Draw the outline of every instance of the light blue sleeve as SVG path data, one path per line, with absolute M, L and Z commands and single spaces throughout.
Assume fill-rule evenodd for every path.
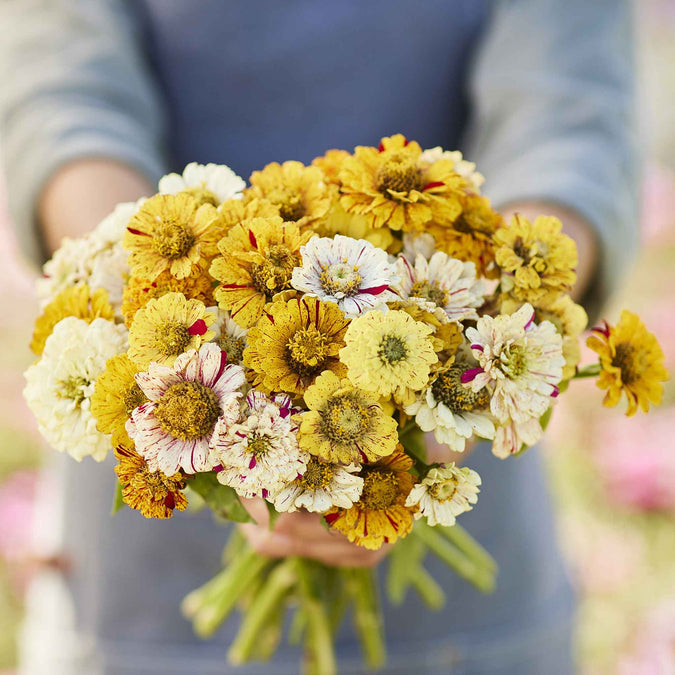
M 593 316 L 620 280 L 637 246 L 640 165 L 634 108 L 634 77 L 631 3 L 627 0 L 497 0 L 472 72 L 470 91 L 474 111 L 465 152 L 486 176 L 485 192 L 498 208 L 516 200 L 547 199 L 575 210 L 593 226 L 601 243 L 601 264 L 585 303 Z
M 35 262 L 42 262 L 44 255 L 36 227 L 35 206 L 43 185 L 58 167 L 74 159 L 86 157 L 113 158 L 137 169 L 155 183 L 165 170 L 162 148 L 164 123 L 160 98 L 138 45 L 139 31 L 131 5 L 123 0 L 0 0 L 0 143 L 5 171 L 10 212 L 24 253 Z

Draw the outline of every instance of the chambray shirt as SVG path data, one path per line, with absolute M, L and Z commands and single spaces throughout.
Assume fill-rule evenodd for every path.
M 0 7 L 0 130 L 10 208 L 24 252 L 37 263 L 44 257 L 35 226 L 35 202 L 45 182 L 59 166 L 81 157 L 110 157 L 131 165 L 153 180 L 192 161 L 226 163 L 243 176 L 269 162 L 295 159 L 307 162 L 330 147 L 351 149 L 358 144 L 376 144 L 381 136 L 401 132 L 428 147 L 461 148 L 486 176 L 485 192 L 497 207 L 522 199 L 551 200 L 575 209 L 593 225 L 601 242 L 602 262 L 587 302 L 595 309 L 617 282 L 635 247 L 637 162 L 633 132 L 630 6 L 628 0 L 383 0 L 327 2 L 307 0 L 2 0 Z M 208 644 L 196 639 L 177 608 L 183 595 L 215 574 L 226 532 L 207 515 L 179 514 L 168 522 L 147 521 L 129 509 L 109 518 L 113 465 L 65 460 L 51 470 L 60 472 L 61 490 L 48 504 L 53 539 L 74 562 L 65 584 L 48 592 L 39 579 L 29 601 L 26 674 L 176 675 L 229 672 L 223 655 L 237 625 L 234 619 Z M 430 557 L 428 566 L 447 592 L 446 608 L 434 614 L 411 595 L 402 607 L 385 610 L 390 654 L 388 672 L 563 674 L 572 671 L 569 642 L 573 609 L 572 593 L 556 544 L 555 529 L 537 450 L 503 462 L 491 457 L 488 446 L 479 446 L 468 462 L 484 479 L 478 505 L 461 521 L 500 563 L 497 592 L 484 597 Z M 341 672 L 360 672 L 355 636 L 347 629 L 337 638 Z M 283 647 L 272 666 L 254 666 L 241 673 L 296 673 L 298 653 Z M 44 597 L 60 594 L 60 603 L 50 608 Z

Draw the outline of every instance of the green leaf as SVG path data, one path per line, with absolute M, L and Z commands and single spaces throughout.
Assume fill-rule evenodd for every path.
M 114 515 L 121 509 L 126 505 L 123 500 L 122 491 L 122 486 L 118 479 L 115 483 L 115 488 L 111 511 L 111 515 Z
M 254 522 L 242 504 L 236 492 L 231 487 L 220 484 L 217 479 L 216 474 L 212 472 L 196 474 L 189 482 L 191 489 L 201 496 L 212 511 L 217 515 L 232 521 L 241 523 Z
M 277 520 L 281 513 L 277 511 L 274 505 L 266 500 L 265 499 L 265 504 L 267 508 L 269 516 L 269 529 L 272 530 Z

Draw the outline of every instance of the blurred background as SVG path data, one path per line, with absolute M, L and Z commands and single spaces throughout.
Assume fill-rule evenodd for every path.
M 556 408 L 545 453 L 558 506 L 560 534 L 582 599 L 578 620 L 577 640 L 580 675 L 671 675 L 675 671 L 675 382 L 667 383 L 664 405 L 649 415 L 628 420 L 618 410 L 601 409 L 601 394 L 590 381 L 575 382 L 576 395 Z M 22 400 L 23 371 L 30 362 L 29 332 L 38 309 L 32 291 L 34 273 L 22 266 L 7 217 L 0 185 L 0 357 L 0 675 L 11 675 L 16 657 L 15 642 L 22 612 L 22 593 L 34 556 L 28 534 L 40 461 L 40 441 L 30 415 Z M 647 159 L 645 175 L 642 226 L 643 249 L 632 273 L 604 315 L 615 322 L 622 306 L 634 308 L 661 341 L 671 373 L 675 371 L 675 126 L 675 2 L 671 0 L 635 0 L 639 31 L 639 76 L 642 135 Z

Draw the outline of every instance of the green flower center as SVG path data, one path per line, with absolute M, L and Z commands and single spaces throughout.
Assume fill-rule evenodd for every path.
M 401 337 L 394 335 L 386 335 L 381 340 L 378 351 L 378 355 L 382 361 L 392 365 L 399 362 L 407 357 L 408 353 L 408 348 L 406 343 Z
M 203 182 L 201 185 L 197 186 L 188 187 L 185 191 L 193 197 L 197 203 L 197 207 L 205 204 L 209 204 L 216 207 L 221 203 L 217 197 L 213 192 L 206 188 Z
M 241 363 L 243 357 L 243 353 L 246 346 L 246 341 L 242 338 L 236 338 L 228 334 L 223 334 L 215 341 L 218 345 L 227 355 L 228 362 L 236 364 Z
M 217 395 L 209 388 L 198 382 L 180 382 L 169 387 L 158 403 L 155 411 L 155 415 L 162 430 L 173 437 L 184 441 L 202 438 L 211 433 L 221 412 Z
M 266 197 L 279 208 L 279 214 L 285 221 L 296 222 L 306 215 L 306 209 L 302 195 L 293 192 L 285 188 L 279 188 L 269 193 Z
M 367 468 L 363 473 L 364 483 L 363 490 L 359 502 L 368 510 L 385 510 L 389 508 L 396 502 L 399 495 L 399 491 L 398 480 L 394 472 L 373 469 L 369 470 Z
M 526 349 L 521 345 L 516 344 L 514 345 L 508 345 L 501 353 L 500 357 L 501 365 L 501 369 L 504 374 L 511 379 L 516 379 L 528 371 Z
M 393 154 L 378 170 L 376 177 L 376 182 L 378 191 L 388 197 L 390 197 L 389 191 L 400 193 L 404 193 L 416 190 L 420 191 L 424 185 L 422 173 L 420 169 L 415 162 L 405 155 L 401 154 Z
M 438 374 L 431 387 L 432 394 L 435 400 L 443 404 L 454 414 L 458 414 L 484 408 L 488 405 L 490 398 L 487 389 L 483 388 L 478 392 L 474 392 L 462 384 L 461 377 L 466 368 L 458 364 L 454 364 L 448 369 Z
M 358 293 L 360 287 L 362 282 L 362 278 L 358 271 L 358 267 L 349 265 L 345 263 L 335 263 L 323 269 L 319 276 L 322 287 L 325 292 L 335 296 L 341 294 L 346 297 L 352 296 Z
M 346 443 L 354 442 L 361 438 L 370 426 L 371 414 L 370 408 L 361 404 L 356 395 L 337 395 L 329 399 L 322 413 L 322 430 L 326 437 L 335 442 Z
M 456 478 L 452 477 L 447 479 L 442 482 L 431 485 L 428 490 L 429 495 L 434 499 L 440 502 L 445 502 L 451 500 L 457 492 L 457 488 L 458 482 Z
M 146 402 L 148 399 L 135 381 L 134 381 L 125 392 L 123 398 L 125 410 L 127 417 L 131 417 L 132 412 L 139 406 Z
M 305 471 L 302 477 L 298 479 L 298 483 L 302 488 L 313 491 L 320 489 L 326 489 L 330 484 L 335 473 L 335 469 L 333 465 L 322 462 L 315 457 L 311 457 L 308 463 Z
M 167 259 L 172 260 L 178 259 L 184 257 L 194 245 L 196 238 L 194 234 L 190 228 L 184 224 L 169 220 L 164 220 L 155 224 L 152 237 L 152 243 L 155 250 L 159 255 Z
M 314 326 L 309 326 L 306 328 L 300 329 L 292 336 L 287 344 L 288 353 L 291 360 L 293 369 L 302 376 L 305 376 L 313 373 L 322 367 L 328 355 L 328 339 Z
M 183 323 L 175 321 L 168 321 L 157 327 L 155 334 L 155 346 L 159 352 L 166 356 L 170 356 L 180 354 L 186 349 L 190 342 L 191 338 L 188 327 Z
M 251 267 L 251 274 L 254 286 L 270 300 L 276 293 L 289 288 L 293 270 L 299 263 L 299 259 L 288 247 L 281 245 L 272 245 L 267 252 L 265 260 L 260 263 L 254 263 Z
M 77 407 L 79 408 L 86 397 L 84 389 L 92 383 L 85 378 L 80 376 L 74 376 L 59 382 L 59 393 L 61 397 L 74 401 Z
M 248 441 L 246 451 L 252 454 L 257 459 L 264 455 L 269 451 L 270 445 L 269 439 L 265 436 L 253 435 L 248 438 Z
M 437 305 L 441 307 L 445 306 L 447 299 L 447 294 L 440 286 L 437 281 L 414 282 L 410 292 L 410 296 L 421 298 L 432 301 Z

